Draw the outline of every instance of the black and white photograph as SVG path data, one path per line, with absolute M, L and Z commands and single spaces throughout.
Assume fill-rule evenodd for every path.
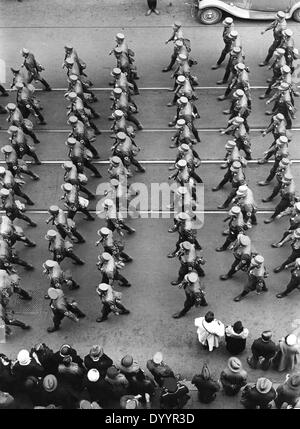
M 99 409 L 103 424 L 139 426 L 145 424 L 203 424 L 198 410 L 245 410 L 300 410 L 300 0 L 0 0 L 0 410 L 49 409 L 67 410 Z

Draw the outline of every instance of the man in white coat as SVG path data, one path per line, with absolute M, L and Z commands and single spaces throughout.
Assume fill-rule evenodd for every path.
M 210 351 L 213 351 L 214 348 L 218 348 L 220 339 L 224 336 L 225 332 L 225 328 L 224 324 L 215 318 L 213 312 L 209 311 L 204 317 L 200 317 L 195 319 L 195 325 L 198 329 L 197 328 L 197 333 L 199 341 L 202 345 Z

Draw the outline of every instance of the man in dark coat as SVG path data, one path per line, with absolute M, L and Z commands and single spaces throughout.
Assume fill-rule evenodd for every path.
M 198 391 L 198 397 L 199 401 L 205 404 L 208 404 L 215 400 L 217 392 L 220 391 L 220 385 L 217 381 L 212 379 L 208 366 L 204 363 L 201 374 L 196 374 L 192 379 L 192 384 L 194 384 Z
M 160 397 L 160 409 L 182 409 L 186 404 L 190 398 L 189 393 L 187 386 L 180 382 L 174 377 L 168 377 L 163 380 L 161 396 Z
M 164 379 L 166 377 L 170 377 L 174 376 L 174 372 L 171 369 L 163 360 L 163 356 L 161 352 L 156 352 L 158 353 L 155 353 L 152 359 L 148 360 L 146 365 L 148 369 L 153 376 L 157 384 L 161 387 Z
M 91 349 L 89 353 L 89 354 L 84 357 L 84 365 L 87 370 L 93 369 L 97 369 L 99 373 L 101 378 L 105 378 L 107 370 L 107 369 L 113 365 L 113 361 L 110 357 L 105 354 L 103 348 L 98 345 L 94 345 Z
M 247 384 L 244 389 L 242 393 L 241 403 L 243 404 L 246 409 L 266 409 L 271 408 L 271 403 L 276 397 L 276 392 L 270 380 L 266 378 L 259 378 L 255 385 Z
M 255 340 L 251 346 L 252 356 L 247 358 L 247 361 L 250 367 L 257 369 L 260 360 L 262 361 L 260 365 L 261 369 L 267 370 L 270 366 L 272 358 L 274 357 L 277 351 L 277 347 L 275 343 L 271 340 L 272 336 L 272 331 L 265 331 L 261 333 L 261 337 Z

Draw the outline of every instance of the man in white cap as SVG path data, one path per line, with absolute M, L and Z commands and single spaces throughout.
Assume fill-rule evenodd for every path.
M 249 70 L 244 63 L 238 63 L 234 65 L 233 72 L 233 77 L 230 82 L 223 96 L 219 96 L 217 100 L 221 101 L 225 100 L 230 94 L 230 93 L 239 89 L 243 90 L 247 96 L 249 108 L 251 109 L 251 93 L 249 77 Z
M 280 162 L 276 171 L 276 179 L 277 181 L 270 196 L 262 199 L 262 202 L 269 202 L 273 200 L 279 193 L 282 187 L 282 181 L 284 177 L 287 173 L 291 174 L 291 164 L 290 160 L 286 157 L 284 157 Z
M 268 80 L 269 84 L 269 85 L 264 94 L 259 97 L 260 99 L 264 99 L 268 97 L 271 93 L 274 88 L 280 85 L 283 74 L 283 73 L 286 69 L 287 65 L 286 64 L 285 54 L 285 50 L 281 48 L 277 48 L 274 53 L 274 62 L 273 60 L 269 68 L 270 69 L 272 69 L 273 73 L 272 79 Z
M 292 250 L 292 252 L 288 258 L 279 266 L 274 269 L 274 273 L 278 273 L 282 271 L 287 268 L 296 261 L 296 259 L 300 258 L 300 228 L 297 228 L 282 241 L 282 245 L 286 243 L 286 242 L 290 242 Z
M 242 89 L 237 89 L 233 94 L 232 102 L 229 110 L 226 110 L 222 112 L 225 114 L 229 114 L 230 116 L 229 120 L 230 120 L 238 116 L 242 117 L 244 120 L 244 125 L 247 132 L 249 133 L 250 129 L 247 119 L 250 114 L 251 110 L 249 107 L 248 99 L 246 94 L 245 93 Z
M 186 124 L 189 126 L 197 141 L 197 142 L 201 142 L 199 135 L 199 134 L 195 126 L 194 121 L 196 118 L 196 114 L 194 113 L 194 109 L 192 103 L 185 97 L 180 97 L 177 101 L 177 110 L 176 114 L 171 122 L 169 122 L 168 126 L 171 127 L 175 126 L 175 125 L 179 119 L 184 119 Z
M 179 285 L 184 279 L 185 275 L 192 271 L 196 271 L 199 277 L 204 277 L 205 275 L 204 271 L 201 266 L 205 264 L 206 262 L 204 258 L 198 256 L 196 250 L 195 245 L 187 241 L 183 241 L 185 242 L 180 243 L 180 248 L 177 254 L 179 261 L 181 265 L 178 274 L 178 278 L 170 283 L 174 286 Z
M 264 263 L 264 258 L 260 255 L 255 255 L 251 260 L 251 261 L 248 273 L 248 281 L 243 290 L 239 295 L 234 298 L 234 301 L 237 302 L 241 301 L 244 297 L 252 291 L 256 291 L 257 294 L 261 294 L 261 292 L 267 292 L 268 290 L 265 283 L 265 279 L 268 275 Z
M 229 35 L 234 29 L 234 23 L 232 18 L 230 17 L 226 17 L 223 22 L 224 30 L 223 28 L 223 33 L 222 35 L 225 46 L 221 53 L 221 54 L 216 64 L 217 65 L 212 66 L 211 69 L 214 70 L 218 69 L 221 65 L 225 59 L 228 54 L 230 53 L 232 44 L 232 40 L 229 36 Z
M 116 67 L 120 69 L 122 73 L 126 75 L 128 81 L 132 86 L 133 84 L 134 95 L 139 95 L 139 90 L 136 81 L 136 79 L 140 79 L 137 75 L 137 69 L 135 65 L 133 65 L 131 60 L 127 53 L 123 51 L 124 50 L 120 47 L 116 47 L 113 51 L 115 57 L 117 61 Z M 130 101 L 132 101 L 131 97 L 130 96 Z
M 236 241 L 238 235 L 246 230 L 246 227 L 240 207 L 235 205 L 230 210 L 228 214 L 230 215 L 223 221 L 226 222 L 229 220 L 228 227 L 228 231 L 224 232 L 224 234 L 228 235 L 223 245 L 217 248 L 216 249 L 217 252 L 222 252 L 226 250 L 230 245 Z
M 197 140 L 195 138 L 189 125 L 187 124 L 186 123 L 185 119 L 178 119 L 175 125 L 175 128 L 179 130 L 171 137 L 171 140 L 175 143 L 173 143 L 168 147 L 173 148 L 177 148 L 180 144 L 185 143 L 189 145 L 191 145 L 196 144 Z
M 283 298 L 290 294 L 293 290 L 297 289 L 300 290 L 300 258 L 297 258 L 295 261 L 290 264 L 287 268 L 291 268 L 291 277 L 289 282 L 285 289 L 281 292 L 277 293 L 276 296 L 278 298 Z
M 58 262 L 62 262 L 66 258 L 72 259 L 75 264 L 79 265 L 83 265 L 84 263 L 73 251 L 73 247 L 69 242 L 64 240 L 58 232 L 52 229 L 49 229 L 45 237 L 48 242 L 49 240 L 48 249 L 52 255 L 52 259 Z
M 91 142 L 95 140 L 94 135 L 90 133 L 89 127 L 83 122 L 79 120 L 77 116 L 73 114 L 71 114 L 68 118 L 68 124 L 71 125 L 72 129 L 71 134 L 70 132 L 69 137 L 75 138 L 77 140 L 83 143 L 85 148 L 89 150 L 94 158 L 95 159 L 99 159 L 100 157 L 97 150 L 96 149 L 92 144 Z M 98 129 L 99 133 L 101 134 L 101 133 Z
M 39 119 L 39 125 L 46 125 L 45 120 L 41 112 L 41 107 L 33 95 L 33 91 L 30 91 L 28 87 L 27 87 L 22 83 L 16 83 L 15 87 L 17 91 L 16 98 L 17 105 L 22 113 L 23 117 L 27 119 L 31 114 L 32 114 Z
M 124 307 L 121 301 L 122 294 L 120 292 L 116 292 L 110 285 L 105 283 L 100 283 L 97 288 L 96 291 L 103 305 L 102 312 L 101 316 L 96 319 L 96 322 L 100 323 L 108 319 L 108 315 L 112 312 L 116 315 L 126 315 L 130 313 L 130 311 Z
M 243 167 L 240 161 L 235 161 L 231 164 L 230 169 L 231 175 L 229 180 L 230 180 L 232 187 L 230 193 L 224 203 L 218 206 L 218 209 L 226 209 L 234 198 L 236 197 L 239 187 L 245 184 L 246 184 L 246 178 Z M 223 180 L 221 182 L 217 187 L 213 188 L 214 192 L 222 188 L 225 181 L 225 180 L 226 175 Z
M 85 194 L 89 200 L 93 200 L 95 199 L 95 195 L 85 186 L 87 184 L 88 180 L 87 176 L 84 175 L 79 173 L 75 164 L 71 161 L 65 161 L 62 167 L 65 171 L 64 176 L 64 182 L 66 183 L 70 183 L 78 187 L 79 191 Z
M 38 81 L 40 81 L 44 86 L 46 91 L 51 91 L 51 87 L 50 86 L 45 79 L 41 77 L 40 72 L 44 70 L 44 67 L 36 61 L 35 57 L 28 49 L 24 48 L 21 50 L 21 54 L 24 58 L 24 61 L 21 67 L 25 67 L 29 74 L 28 84 L 29 82 L 30 84 L 33 80 Z
M 61 289 L 49 288 L 48 291 L 48 295 L 50 299 L 50 307 L 53 314 L 53 326 L 48 328 L 47 327 L 47 332 L 51 333 L 59 330 L 62 320 L 67 317 L 76 322 L 78 322 L 80 318 L 84 318 L 85 314 L 80 310 L 75 302 L 70 299 L 67 299 L 64 295 L 63 291 Z
M 9 115 L 8 114 L 7 123 L 8 121 L 10 125 L 18 126 L 16 127 L 21 127 L 24 133 L 30 136 L 33 140 L 35 144 L 41 143 L 40 142 L 40 141 L 32 130 L 32 128 L 28 126 L 19 108 L 13 103 L 8 103 L 6 107 L 5 108 L 7 111 Z
M 122 230 L 123 229 L 129 234 L 135 233 L 135 229 L 131 227 L 130 227 L 126 224 L 125 223 L 121 217 L 121 213 L 116 210 L 116 207 L 113 200 L 109 199 L 105 199 L 102 205 L 103 209 L 100 213 L 104 213 L 105 215 L 107 228 L 113 231 L 117 230 L 119 234 L 123 235 Z
M 300 202 L 295 202 L 293 207 L 291 209 L 290 207 L 279 215 L 279 217 L 282 217 L 288 215 L 290 216 L 288 230 L 284 232 L 283 236 L 277 243 L 273 243 L 271 247 L 277 248 L 281 247 L 284 245 L 283 241 L 292 233 L 297 229 L 300 228 Z
M 67 206 L 68 210 L 67 217 L 73 220 L 73 219 L 78 212 L 85 214 L 85 218 L 83 219 L 90 221 L 94 221 L 95 219 L 91 214 L 88 209 L 89 201 L 80 196 L 77 187 L 69 183 L 65 183 L 61 185 L 61 189 L 63 190 L 64 194 L 61 198 L 65 201 L 65 205 Z
M 91 161 L 93 159 L 93 155 L 90 150 L 86 148 L 83 142 L 78 140 L 73 137 L 68 137 L 65 144 L 69 149 L 68 156 L 72 162 L 76 165 L 77 169 L 80 174 L 84 174 L 84 167 L 88 168 L 89 170 L 93 172 L 93 176 L 96 178 L 101 178 L 102 176 L 95 166 Z
M 274 40 L 268 51 L 268 53 L 266 59 L 260 64 L 258 64 L 262 67 L 267 65 L 271 59 L 275 50 L 279 47 L 282 41 L 283 37 L 283 32 L 287 27 L 286 16 L 285 12 L 281 11 L 278 11 L 276 18 L 266 29 L 261 32 L 261 35 L 270 30 L 273 30 L 273 34 Z
M 123 50 L 122 51 L 128 55 L 129 60 L 131 63 L 134 62 L 134 58 L 135 54 L 133 50 L 129 48 L 127 44 L 125 39 L 125 35 L 122 33 L 118 33 L 115 38 L 116 43 L 115 48 L 119 48 Z M 113 53 L 113 49 L 109 52 L 109 56 L 110 55 Z
M 184 38 L 183 34 L 182 25 L 180 21 L 175 21 L 172 27 L 172 34 L 170 38 L 165 41 L 166 45 L 167 44 L 171 41 L 172 41 L 176 42 L 176 40 L 183 40 Z
M 16 202 L 12 192 L 6 188 L 2 188 L 1 190 L 0 188 L 0 198 L 2 206 L 2 209 L 4 209 L 6 216 L 10 218 L 13 222 L 17 217 L 17 219 L 21 219 L 28 223 L 30 226 L 35 227 L 38 225 L 34 222 L 27 216 L 23 213 L 23 208 L 18 204 Z
M 100 244 L 102 245 L 104 252 L 107 252 L 124 262 L 132 262 L 133 258 L 126 253 L 124 251 L 124 244 L 119 242 L 113 238 L 113 232 L 109 229 L 105 227 L 103 227 L 97 231 L 97 233 L 100 238 L 96 243 L 96 247 Z
M 156 352 L 151 359 L 148 360 L 146 365 L 148 370 L 153 376 L 156 383 L 161 387 L 163 383 L 163 380 L 168 377 L 173 377 L 175 376 L 173 370 L 164 362 L 163 358 L 163 354 L 160 352 Z
M 160 13 L 157 9 L 157 0 L 147 0 L 148 8 L 149 8 L 145 15 L 148 16 L 153 12 L 157 15 L 161 14 Z
M 62 209 L 55 205 L 51 205 L 48 210 L 50 217 L 45 221 L 46 225 L 50 223 L 55 226 L 57 230 L 64 240 L 68 237 L 73 240 L 77 239 L 76 243 L 85 243 L 85 239 L 77 230 L 75 221 L 68 218 L 66 214 Z
M 33 158 L 35 164 L 37 165 L 41 165 L 41 161 L 39 160 L 35 150 L 36 149 L 29 145 L 26 137 L 24 132 L 21 127 L 18 127 L 14 125 L 11 125 L 8 129 L 8 131 L 7 131 L 10 136 L 9 140 L 12 146 L 15 150 L 19 159 L 21 159 L 26 155 L 27 155 Z
M 185 300 L 183 309 L 180 311 L 175 313 L 172 317 L 176 319 L 183 317 L 193 306 L 197 307 L 202 306 L 208 306 L 207 302 L 205 298 L 205 294 L 203 285 L 202 285 L 198 275 L 194 270 L 184 276 L 184 278 L 179 287 L 184 289 L 185 294 L 186 298 Z
M 283 135 L 276 140 L 275 145 L 270 148 L 265 154 L 266 155 L 263 159 L 264 163 L 266 159 L 268 159 L 273 155 L 275 155 L 275 161 L 273 165 L 267 178 L 263 181 L 258 182 L 259 187 L 260 186 L 266 186 L 272 181 L 275 176 L 278 169 L 280 163 L 284 158 L 288 158 L 289 154 L 288 148 L 289 140 L 287 136 Z
M 71 103 L 67 109 L 67 115 L 73 115 L 77 117 L 79 121 L 77 122 L 82 122 L 86 128 L 92 128 L 97 136 L 102 133 L 101 132 L 96 125 L 90 118 L 98 118 L 101 116 L 97 112 L 85 103 L 76 93 L 72 91 L 67 93 L 66 97 Z
M 6 169 L 2 166 L 0 166 L 0 186 L 9 190 L 11 189 L 15 195 L 19 197 L 24 198 L 27 204 L 32 206 L 34 203 L 27 194 L 24 193 L 21 189 L 21 187 L 19 183 L 17 183 L 13 174 L 10 170 Z
M 251 238 L 241 233 L 238 236 L 233 248 L 233 254 L 235 259 L 230 269 L 227 274 L 220 276 L 220 279 L 224 281 L 232 277 L 238 270 L 247 271 L 250 265 L 251 259 L 252 250 L 251 245 Z
M 274 140 L 267 151 L 265 152 L 264 153 L 264 157 L 258 161 L 259 164 L 263 164 L 267 162 L 274 154 L 273 150 L 277 140 L 282 136 L 286 137 L 290 140 L 291 137 L 289 136 L 288 135 L 286 127 L 286 122 L 284 117 L 280 112 L 279 114 L 273 115 L 271 121 L 269 125 L 266 129 L 262 131 L 262 137 L 264 137 L 268 135 L 266 134 L 272 133 L 274 138 Z
M 268 224 L 274 221 L 277 217 L 279 215 L 283 212 L 289 207 L 293 207 L 295 200 L 295 194 L 296 190 L 295 186 L 295 182 L 291 173 L 287 172 L 282 178 L 282 184 L 280 192 L 281 196 L 281 200 L 280 201 L 275 208 L 274 212 L 273 213 L 270 218 L 264 220 L 264 224 Z
M 176 40 L 174 44 L 174 48 L 169 65 L 163 69 L 162 68 L 162 72 L 166 72 L 171 71 L 180 53 L 186 53 L 184 52 L 185 50 L 187 54 L 188 52 L 184 44 L 184 40 L 179 39 L 177 40 Z
M 290 86 L 287 82 L 282 82 L 276 91 L 274 95 L 268 100 L 267 100 L 266 104 L 274 103 L 272 110 L 264 112 L 267 115 L 275 115 L 279 113 L 283 114 L 287 125 L 286 127 L 289 131 L 292 127 L 292 119 L 295 119 L 295 115 L 296 111 L 292 97 Z
M 228 61 L 226 66 L 225 73 L 222 80 L 217 81 L 217 84 L 220 85 L 228 82 L 231 73 L 236 74 L 235 65 L 239 63 L 244 63 L 245 57 L 240 37 L 238 32 L 234 30 L 232 30 L 228 35 L 228 39 L 231 41 L 229 57 Z
M 102 283 L 106 283 L 112 285 L 116 281 L 118 281 L 120 286 L 125 287 L 131 287 L 131 285 L 128 281 L 124 276 L 120 274 L 119 269 L 125 265 L 115 259 L 112 255 L 107 252 L 104 252 L 98 256 L 97 268 L 102 274 Z

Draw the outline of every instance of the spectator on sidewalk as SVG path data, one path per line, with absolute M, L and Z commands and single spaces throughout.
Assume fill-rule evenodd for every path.
M 162 385 L 163 379 L 166 377 L 170 377 L 174 376 L 174 372 L 172 370 L 163 360 L 163 356 L 161 352 L 156 352 L 158 353 L 155 353 L 152 359 L 148 360 L 146 365 L 148 370 L 153 376 L 156 383 L 161 387 Z
M 190 398 L 189 394 L 188 396 L 189 391 L 186 385 L 180 382 L 174 377 L 168 377 L 163 380 L 162 390 L 160 398 L 160 409 L 182 409 L 186 404 Z
M 279 349 L 273 361 L 273 365 L 275 369 L 276 369 L 280 372 L 285 371 L 293 371 L 297 365 L 299 361 L 300 349 L 300 345 L 298 342 L 297 336 L 293 334 L 290 334 L 280 340 L 279 341 Z
M 229 352 L 232 356 L 236 356 L 244 351 L 246 347 L 246 341 L 250 331 L 246 328 L 244 328 L 241 321 L 237 321 L 232 325 L 227 326 L 225 329 L 225 337 L 226 347 Z
M 115 366 L 114 365 L 109 368 L 108 368 L 105 380 L 109 385 L 111 396 L 115 399 L 119 399 L 123 396 L 129 393 L 128 391 L 129 385 L 129 383 L 124 374 L 121 373 L 119 369 Z
M 235 357 L 231 357 L 228 361 L 227 367 L 222 371 L 220 377 L 220 381 L 223 387 L 225 394 L 229 396 L 235 396 L 247 382 L 247 372 L 243 369 L 241 361 Z
M 280 384 L 277 388 L 276 392 L 278 397 L 275 399 L 275 403 L 276 407 L 280 409 L 284 403 L 293 408 L 296 406 L 297 402 L 300 398 L 300 373 L 292 375 L 288 374 L 284 383 Z
M 196 374 L 192 379 L 192 384 L 194 384 L 198 391 L 198 398 L 201 403 L 208 404 L 214 401 L 217 393 L 220 389 L 220 385 L 217 381 L 212 378 L 207 364 L 205 363 L 203 366 L 201 374 Z
M 105 378 L 106 374 L 108 368 L 113 365 L 113 361 L 110 357 L 105 354 L 103 348 L 98 345 L 94 345 L 91 349 L 89 353 L 89 354 L 84 357 L 84 365 L 87 370 L 93 369 L 93 368 L 98 370 L 101 378 Z
M 275 343 L 271 340 L 272 336 L 272 331 L 263 331 L 260 338 L 256 339 L 251 346 L 252 356 L 247 358 L 247 361 L 250 367 L 254 369 L 260 368 L 265 370 L 269 369 L 272 360 L 276 353 L 278 348 Z
M 266 409 L 271 408 L 271 403 L 276 397 L 276 392 L 271 381 L 266 378 L 259 378 L 255 384 L 247 384 L 242 391 L 242 395 L 241 402 L 246 409 Z
M 196 318 L 194 323 L 197 328 L 197 333 L 199 341 L 204 347 L 210 351 L 213 351 L 214 348 L 218 348 L 220 340 L 224 336 L 225 332 L 225 328 L 223 323 L 218 320 L 214 318 L 214 312 L 208 311 L 204 317 Z
M 148 8 L 149 8 L 145 15 L 148 16 L 153 12 L 157 15 L 161 14 L 160 13 L 157 9 L 157 0 L 147 0 Z

